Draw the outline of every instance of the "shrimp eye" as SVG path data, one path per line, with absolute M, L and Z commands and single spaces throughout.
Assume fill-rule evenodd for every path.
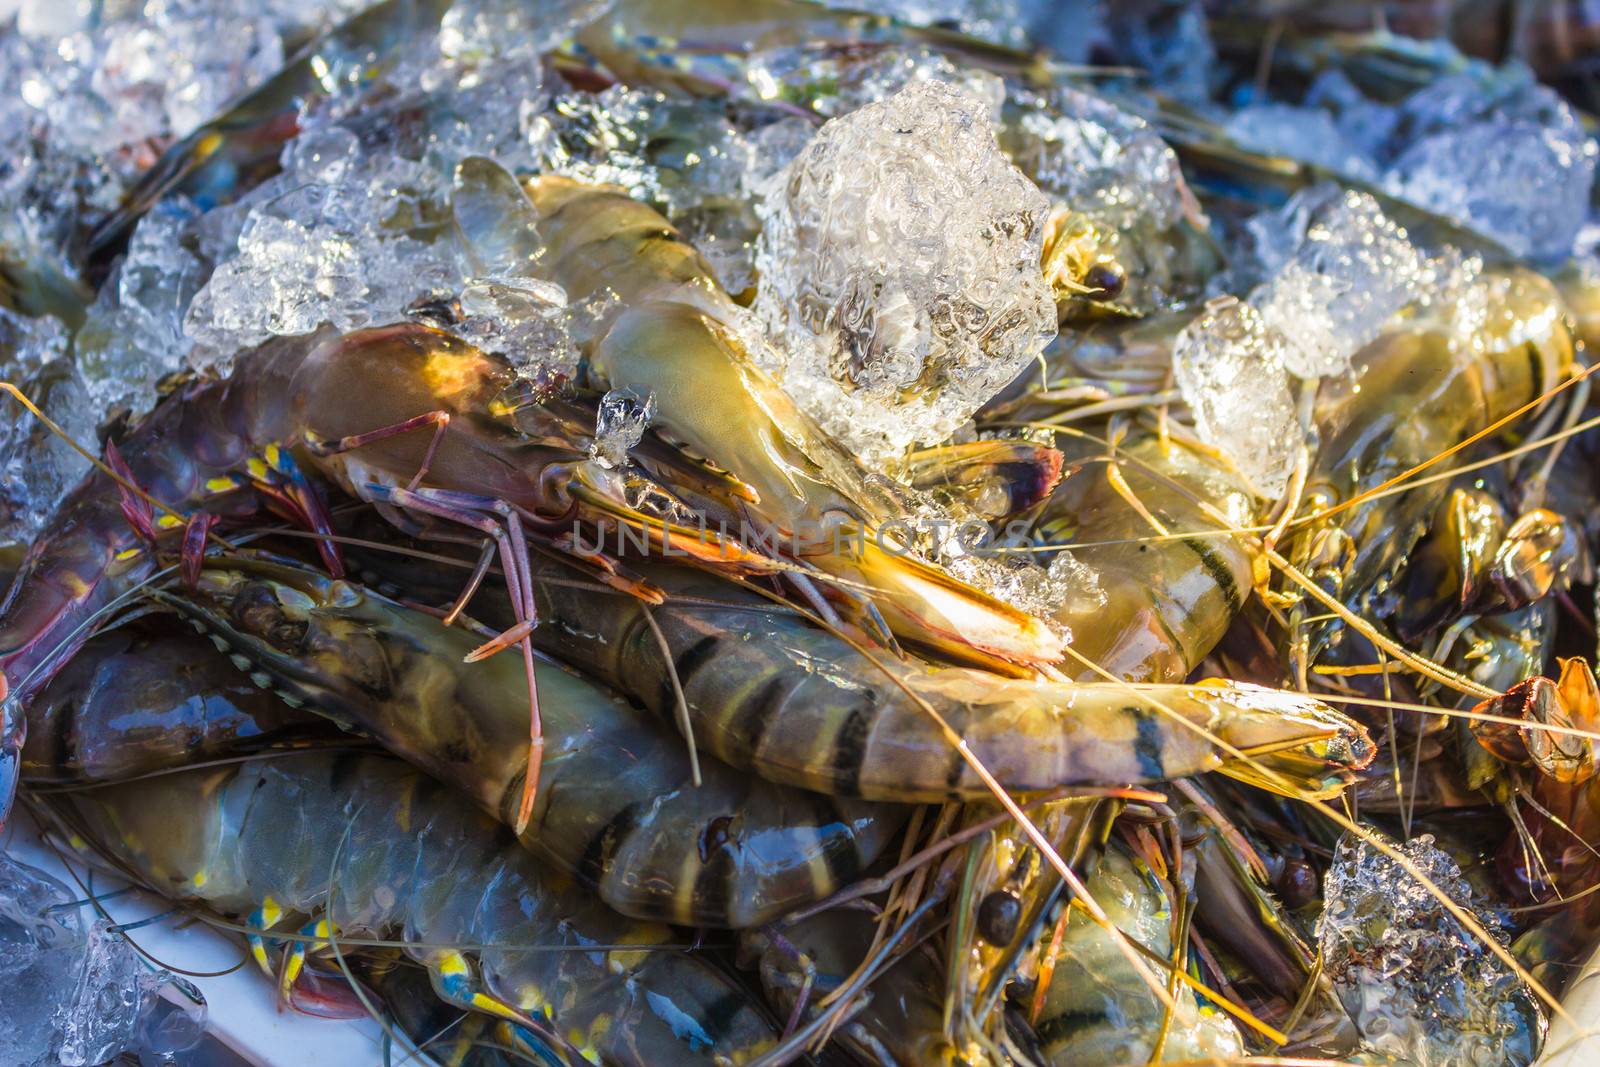
M 1113 262 L 1097 262 L 1089 267 L 1084 276 L 1084 284 L 1090 291 L 1087 295 L 1094 300 L 1110 300 L 1116 298 L 1122 291 L 1126 282 L 1126 274 L 1120 265 Z
M 997 946 L 1007 945 L 1015 938 L 1022 911 L 1022 905 L 1018 898 L 1008 891 L 998 890 L 986 895 L 979 905 L 977 916 L 977 929 L 980 935 L 991 944 Z
M 1286 861 L 1276 883 L 1276 887 L 1285 904 L 1292 909 L 1298 909 L 1318 898 L 1318 878 L 1313 868 L 1303 860 L 1291 858 Z

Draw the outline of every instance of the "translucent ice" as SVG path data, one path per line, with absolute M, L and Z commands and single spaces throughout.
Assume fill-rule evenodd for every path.
M 642 399 L 630 390 L 613 390 L 606 393 L 600 402 L 591 453 L 604 467 L 615 468 L 626 464 L 628 451 L 639 443 L 654 416 L 655 401 L 653 392 Z
M 1100 96 L 1062 85 L 1045 98 L 1019 93 L 1017 113 L 1002 138 L 1006 148 L 1026 174 L 1054 198 L 1119 230 L 1145 225 L 1158 232 L 1175 223 L 1186 207 L 1181 174 L 1176 154 L 1145 121 Z
M 1527 1065 L 1536 1056 L 1543 1035 L 1544 1019 L 1531 991 L 1488 947 L 1447 912 L 1442 904 L 1397 863 L 1365 842 L 1348 835 L 1340 843 L 1324 885 L 1325 905 L 1317 931 L 1326 970 L 1369 1051 L 1386 1058 L 1423 1067 L 1459 1064 Z M 1496 919 L 1473 907 L 1472 893 L 1457 864 L 1426 835 L 1394 846 L 1455 902 L 1473 912 L 1493 938 L 1504 937 Z
M 1250 298 L 1266 325 L 1283 334 L 1285 364 L 1292 373 L 1307 378 L 1344 373 L 1354 353 L 1371 341 L 1395 313 L 1420 296 L 1433 274 L 1429 261 L 1408 241 L 1404 230 L 1385 216 L 1371 196 L 1346 192 L 1313 219 L 1296 254 Z
M 1206 277 L 1215 269 L 1207 243 L 1195 235 L 1206 228 L 1197 204 L 1184 182 L 1176 154 L 1146 121 L 1099 95 L 1060 85 L 1044 95 L 1011 86 L 1000 140 L 1007 154 L 1059 205 L 1093 226 L 1096 250 L 1116 260 L 1132 281 L 1115 302 L 1131 310 L 1146 313 L 1197 297 Z
M 149 409 L 156 397 L 155 385 L 161 378 L 183 367 L 191 343 L 183 331 L 183 317 L 202 280 L 202 263 L 184 244 L 184 228 L 197 211 L 179 200 L 165 200 L 140 221 L 131 238 L 128 253 L 118 267 L 114 283 L 104 286 L 74 341 L 75 356 L 95 410 L 101 413 L 124 405 L 136 413 Z
M 1281 492 L 1294 465 L 1299 435 L 1292 380 L 1348 373 L 1353 356 L 1375 338 L 1399 311 L 1430 296 L 1450 268 L 1449 262 L 1423 256 L 1369 195 L 1347 191 L 1293 201 L 1275 223 L 1289 232 L 1304 226 L 1292 253 L 1286 254 L 1263 232 L 1259 254 L 1276 268 L 1243 304 L 1230 297 L 1217 301 L 1180 333 L 1172 350 L 1176 380 L 1203 439 L 1228 454 L 1258 492 L 1271 498 Z
M 485 351 L 500 354 L 530 377 L 548 371 L 569 372 L 577 366 L 579 356 L 569 334 L 567 301 L 564 291 L 553 283 L 524 276 L 488 278 L 474 277 L 465 282 L 458 300 L 461 315 L 449 330 Z
M 1114 3 L 1104 5 L 1106 40 L 1121 63 L 1142 69 L 1154 85 L 1175 96 L 1188 100 L 1206 100 L 1216 64 L 1216 50 L 1211 39 L 1201 0 L 1159 0 L 1155 3 Z
M 1475 85 L 1453 85 L 1450 78 L 1408 100 L 1405 119 L 1413 138 L 1388 167 L 1383 183 L 1394 193 L 1431 210 L 1462 221 L 1521 255 L 1556 261 L 1571 254 L 1574 234 L 1586 217 L 1595 175 L 1597 148 L 1574 111 L 1551 90 L 1528 81 L 1497 93 L 1485 93 Z M 1435 128 L 1418 137 L 1417 130 L 1431 125 Z
M 1378 179 L 1378 168 L 1359 148 L 1348 143 L 1343 132 L 1330 113 L 1322 109 L 1274 103 L 1244 107 L 1230 116 L 1225 128 L 1230 137 L 1246 148 L 1274 155 L 1284 155 L 1326 167 L 1343 176 L 1369 181 Z
M 239 255 L 216 269 L 203 294 L 209 305 L 197 301 L 197 307 L 210 306 L 212 336 L 225 332 L 233 337 L 217 346 L 245 348 L 274 335 L 310 333 L 326 321 L 345 329 L 366 325 L 363 302 L 368 290 L 358 260 L 358 247 L 349 234 L 310 228 L 295 219 L 253 213 L 239 236 Z
M 194 343 L 190 362 L 222 373 L 237 353 L 274 335 L 300 335 L 326 324 L 345 330 L 399 320 L 416 302 L 461 299 L 463 336 L 533 364 L 547 351 L 554 362 L 571 366 L 560 317 L 547 316 L 563 299 L 529 277 L 528 264 L 507 259 L 516 252 L 529 260 L 538 242 L 511 240 L 524 229 L 512 219 L 497 234 L 484 227 L 463 243 L 449 224 L 457 165 L 473 156 L 488 156 L 511 168 L 532 166 L 529 130 L 548 102 L 538 57 L 522 45 L 564 35 L 579 20 L 604 5 L 572 0 L 529 5 L 486 1 L 455 6 L 438 40 L 418 42 L 388 76 L 384 91 L 367 89 L 369 99 L 329 99 L 302 115 L 303 132 L 285 147 L 282 172 L 229 207 L 210 212 L 198 225 L 200 250 L 218 264 L 187 310 L 184 329 Z
M 1173 364 L 1177 384 L 1191 410 L 1200 437 L 1224 451 L 1261 495 L 1275 497 L 1283 492 L 1295 462 L 1292 444 L 1300 438 L 1284 337 L 1264 321 L 1256 308 L 1232 298 L 1220 298 L 1180 332 L 1173 346 Z
M 866 10 L 894 17 L 914 25 L 935 25 L 957 29 L 970 35 L 1013 46 L 1024 45 L 1026 38 L 1020 0 L 827 0 L 829 6 L 858 10 Z
M 161 980 L 149 971 L 124 937 L 109 930 L 109 922 L 100 918 L 89 928 L 75 988 L 60 1019 L 62 1037 L 59 1058 L 62 1067 L 91 1067 L 109 1060 L 132 1045 L 141 1015 Z
M 1226 130 L 1244 146 L 1322 164 L 1350 177 L 1378 183 L 1388 192 L 1430 211 L 1458 221 L 1505 246 L 1515 254 L 1556 261 L 1571 254 L 1573 235 L 1585 218 L 1595 175 L 1597 148 L 1575 112 L 1555 92 L 1536 83 L 1528 70 L 1514 63 L 1497 69 L 1450 53 L 1440 63 L 1456 70 L 1394 105 L 1369 100 L 1346 78 L 1335 70 L 1317 78 L 1300 106 L 1277 103 L 1250 106 L 1233 114 Z
M 753 164 L 750 147 L 727 116 L 725 107 L 700 101 L 673 99 L 656 92 L 617 85 L 598 94 L 572 93 L 557 98 L 547 112 L 536 120 L 530 132 L 538 169 L 583 180 L 620 185 L 635 197 L 661 204 L 670 215 L 679 213 L 710 200 L 741 195 L 744 174 Z
M 6 993 L 0 1000 L 0 1063 L 24 1065 L 59 1063 L 65 1067 L 86 1067 L 111 1061 L 134 1044 L 141 1016 L 166 976 L 148 970 L 124 937 L 111 931 L 103 919 L 84 929 L 78 910 L 58 907 L 76 899 L 61 882 L 0 852 L 0 980 Z
M 533 4 L 523 0 L 457 0 L 443 16 L 439 36 L 440 53 L 452 60 L 480 63 L 487 58 L 504 58 L 511 55 L 538 55 L 558 45 L 576 28 L 596 18 L 612 6 L 615 0 L 542 0 Z
M 87 461 L 30 414 L 8 419 L 0 428 L 0 544 L 28 543 L 61 498 L 87 469 Z M 0 352 L 10 352 L 11 359 L 0 359 L 0 377 L 20 384 L 24 392 L 74 439 L 93 444 L 97 418 L 82 381 L 70 360 L 63 358 L 67 348 L 67 331 L 53 318 L 27 319 L 0 308 Z
M 530 124 L 529 139 L 538 171 L 618 185 L 660 209 L 709 260 L 725 288 L 736 294 L 749 288 L 754 278 L 754 245 L 760 226 L 751 204 L 753 183 L 775 172 L 804 145 L 813 127 L 793 116 L 774 123 L 775 111 L 748 116 L 752 123 L 765 123 L 747 131 L 733 122 L 724 103 L 672 98 L 656 92 L 618 85 L 599 93 L 572 93 L 561 96 Z
M 956 86 L 989 104 L 992 119 L 998 120 L 1006 86 L 998 76 L 978 68 L 959 66 L 943 53 L 920 47 L 891 47 L 863 54 L 811 46 L 792 46 L 756 52 L 745 68 L 745 78 L 761 100 L 784 99 L 830 119 L 883 100 L 915 81 L 937 81 Z
M 941 83 L 917 81 L 883 102 L 869 105 L 824 125 L 804 151 L 769 184 L 764 201 L 756 308 L 774 345 L 768 354 L 786 389 L 806 411 L 872 463 L 886 463 L 913 443 L 941 441 L 1013 376 L 1055 334 L 1055 307 L 1039 268 L 1047 201 L 1000 153 L 983 102 Z
M 81 932 L 46 909 L 72 899 L 63 883 L 0 852 L 0 986 L 6 991 L 0 999 L 0 1062 L 24 1066 L 45 1061 L 55 1039 L 54 1014 L 73 994 L 81 948 Z M 69 921 L 74 913 L 64 913 Z

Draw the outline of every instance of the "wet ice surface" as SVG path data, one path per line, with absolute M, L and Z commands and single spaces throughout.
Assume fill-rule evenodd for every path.
M 1175 377 L 1202 439 L 1226 453 L 1259 493 L 1273 498 L 1283 492 L 1295 464 L 1294 444 L 1302 437 L 1296 415 L 1293 384 L 1287 368 L 1286 341 L 1276 329 L 1269 327 L 1252 305 L 1229 297 L 1213 301 L 1175 340 L 1172 357 Z
M 8 418 L 0 428 L 0 543 L 29 542 L 44 523 L 48 507 L 61 499 L 88 469 L 88 462 L 34 418 Z M 69 333 L 56 318 L 25 318 L 0 308 L 0 352 L 10 356 L 0 359 L 0 380 L 17 382 L 42 410 L 78 440 L 92 440 L 95 420 L 85 386 L 72 361 L 66 357 Z
M 1187 221 L 1203 230 L 1205 222 L 1186 187 L 1176 154 L 1145 120 L 1104 97 L 1069 86 L 1059 86 L 1042 95 L 1014 87 L 1008 98 L 1001 141 L 1010 158 L 1058 205 L 1086 218 L 1100 234 L 1099 249 L 1120 263 L 1135 282 L 1118 303 L 1145 314 L 1196 296 L 1201 279 L 1190 274 L 1178 229 Z
M 1277 102 L 1241 109 L 1227 121 L 1228 132 L 1250 148 L 1321 164 L 1351 178 L 1374 182 L 1395 196 L 1465 225 L 1520 255 L 1555 262 L 1573 252 L 1573 237 L 1587 216 L 1598 151 L 1574 110 L 1518 64 L 1497 69 L 1473 62 L 1463 70 L 1441 78 L 1392 107 L 1368 101 L 1342 74 L 1333 71 L 1317 79 L 1301 107 Z
M 0 980 L 6 991 L 0 1002 L 0 1063 L 26 1065 L 41 1061 L 50 1053 L 55 1031 L 50 1022 L 57 1005 L 66 1001 L 75 986 L 74 964 L 82 957 L 78 931 L 45 912 L 51 906 L 71 899 L 64 884 L 0 852 Z
M 76 907 L 57 908 L 78 899 L 63 883 L 0 852 L 0 989 L 0 1062 L 21 1067 L 59 1064 L 70 1067 L 102 1064 L 143 1042 L 140 1021 L 152 1004 L 154 992 L 169 977 L 149 970 L 124 938 L 108 929 L 104 919 L 87 925 Z M 162 1040 L 170 1047 L 176 1034 L 163 1034 Z
M 591 446 L 591 454 L 602 466 L 615 469 L 627 463 L 627 452 L 640 442 L 654 415 L 655 401 L 653 392 L 641 398 L 632 389 L 611 390 L 602 397 L 597 413 L 595 436 Z
M 1517 976 L 1400 865 L 1371 846 L 1348 835 L 1340 843 L 1324 885 L 1325 907 L 1317 929 L 1326 972 L 1358 1029 L 1366 1050 L 1420 1067 L 1527 1064 L 1533 1060 L 1542 1039 L 1544 1018 L 1531 992 Z M 1498 920 L 1474 908 L 1471 891 L 1457 864 L 1426 835 L 1394 846 L 1456 903 L 1470 910 L 1491 935 L 1504 942 Z
M 956 29 L 984 39 L 1015 46 L 1021 45 L 1026 41 L 1023 0 L 837 0 L 826 0 L 830 6 L 859 11 L 869 11 L 894 17 L 919 26 L 934 25 Z
M 1292 203 L 1277 223 L 1287 230 L 1299 219 L 1306 225 L 1291 253 L 1269 247 L 1262 259 L 1272 265 L 1270 276 L 1244 300 L 1220 298 L 1179 334 L 1173 349 L 1174 374 L 1202 439 L 1226 452 L 1259 493 L 1272 498 L 1283 492 L 1295 463 L 1295 445 L 1301 438 L 1296 412 L 1294 380 L 1348 374 L 1353 356 L 1376 337 L 1398 311 L 1429 296 L 1454 266 L 1451 260 L 1435 261 L 1418 250 L 1369 195 L 1349 191 L 1325 197 L 1320 204 Z
M 0 84 L 8 87 L 0 102 L 0 129 L 15 156 L 0 183 L 0 243 L 10 243 L 24 233 L 46 248 L 61 248 L 80 206 L 111 208 L 127 184 L 154 162 L 163 146 L 213 115 L 232 97 L 273 73 L 283 63 L 285 38 L 296 39 L 364 5 L 358 0 L 311 4 L 303 0 L 243 4 L 242 0 L 152 0 L 148 3 L 109 5 L 28 0 L 18 10 L 15 32 L 0 34 Z
M 758 267 L 762 280 L 755 308 L 765 324 L 785 387 L 806 411 L 871 463 L 889 462 L 914 443 L 941 441 L 1012 377 L 1055 333 L 1055 308 L 1038 266 L 1048 203 L 1042 194 L 999 153 L 983 102 L 941 83 L 915 82 L 888 99 L 830 121 L 767 189 Z

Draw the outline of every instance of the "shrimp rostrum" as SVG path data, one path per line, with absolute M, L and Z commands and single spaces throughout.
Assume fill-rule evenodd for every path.
M 94 788 L 49 798 L 51 810 L 99 855 L 150 888 L 178 901 L 198 904 L 255 928 L 252 949 L 265 965 L 273 932 L 295 940 L 279 965 L 281 982 L 293 983 L 312 948 L 339 950 L 337 938 L 398 938 L 405 953 L 427 968 L 437 994 L 456 1005 L 510 1021 L 532 1056 L 559 1063 L 732 1065 L 751 1059 L 772 1042 L 772 1030 L 741 988 L 693 952 L 656 948 L 673 937 L 666 927 L 622 919 L 515 845 L 502 827 L 401 761 L 377 755 L 302 753 Z

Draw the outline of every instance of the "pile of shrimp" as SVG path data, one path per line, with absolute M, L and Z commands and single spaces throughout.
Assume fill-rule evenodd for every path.
M 76 440 L 46 412 L 38 380 L 0 383 L 33 449 L 76 449 L 89 472 L 2 555 L 10 588 L 0 606 L 0 819 L 26 820 L 62 853 L 238 938 L 289 1010 L 378 1021 L 394 1063 L 1126 1065 L 1152 1063 L 1528 1063 L 1582 1045 L 1590 1027 L 1561 998 L 1600 940 L 1600 688 L 1595 679 L 1600 418 L 1590 400 L 1588 342 L 1600 338 L 1600 269 L 1543 261 L 1320 162 L 1254 152 L 1224 128 L 1227 101 L 1293 99 L 1312 68 L 1416 91 L 1483 58 L 1524 60 L 1582 109 L 1593 26 L 1555 4 L 1506 40 L 1502 16 L 1387 26 L 1379 6 L 1136 3 L 1070 33 L 1049 9 L 1003 38 L 796 0 L 596 3 L 540 62 L 545 88 L 568 117 L 647 98 L 650 123 L 572 137 L 584 165 L 541 169 L 487 152 L 451 161 L 443 193 L 385 224 L 564 293 L 577 364 L 535 373 L 462 293 L 434 292 L 369 321 L 282 334 L 165 381 L 148 411 L 98 412 L 99 439 Z M 815 422 L 756 352 L 749 307 L 761 278 L 731 280 L 721 253 L 760 232 L 755 194 L 693 192 L 712 138 L 800 132 L 873 99 L 895 68 L 998 86 L 997 144 L 1054 201 L 1038 267 L 1056 301 L 1058 336 L 953 439 L 872 468 Z M 0 244 L 0 323 L 80 324 L 146 216 L 175 204 L 227 213 L 329 123 L 371 151 L 426 151 L 452 122 L 450 87 L 408 97 L 414 51 L 450 19 L 451 0 L 385 0 L 315 35 L 279 72 L 165 150 L 113 205 L 88 202 L 57 256 Z M 1269 495 L 1207 431 L 1172 374 L 1186 328 L 1249 293 L 1262 220 L 1315 187 L 1375 205 L 1436 263 L 1469 263 L 1472 299 L 1444 282 L 1392 315 L 1340 373 L 1299 382 L 1297 438 L 1272 442 L 1293 472 Z M 1180 210 L 1159 225 L 1065 198 L 1023 131 L 1102 107 L 1168 147 Z M 1021 597 L 914 532 L 933 513 L 992 531 L 1004 574 L 1068 574 Z M 1166 72 L 1175 25 L 1210 14 L 1218 47 L 1203 100 Z M 620 443 L 606 420 L 647 396 L 648 422 Z M 550 309 L 498 301 L 499 326 L 539 325 Z M 607 179 L 643 159 L 651 182 Z M 1460 946 L 1441 962 L 1416 944 Z

